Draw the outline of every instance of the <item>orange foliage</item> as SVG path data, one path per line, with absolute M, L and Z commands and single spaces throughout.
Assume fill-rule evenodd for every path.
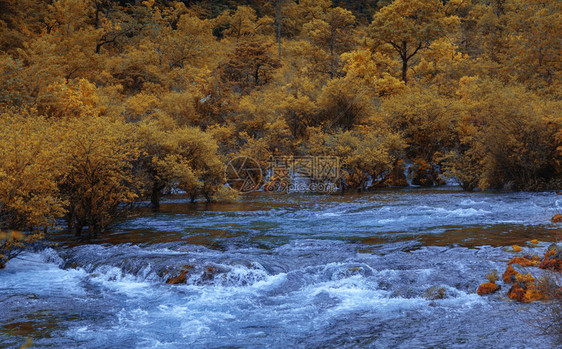
M 163 194 L 181 189 L 194 200 L 200 195 L 211 201 L 230 197 L 224 186 L 224 164 L 238 154 L 251 156 L 264 165 L 271 154 L 340 156 L 343 189 L 361 190 L 383 184 L 405 184 L 400 172 L 411 163 L 416 183 L 433 186 L 443 183 L 442 172 L 457 178 L 465 190 L 493 188 L 526 189 L 559 188 L 562 181 L 562 105 L 560 98 L 559 4 L 552 0 L 532 1 L 513 0 L 500 12 L 490 2 L 474 1 L 401 0 L 360 6 L 361 10 L 346 9 L 329 0 L 278 1 L 276 7 L 256 2 L 230 10 L 229 6 L 206 7 L 186 1 L 136 1 L 123 8 L 117 1 L 65 0 L 47 2 L 0 0 L 0 228 L 34 231 L 52 227 L 56 218 L 66 218 L 75 230 L 101 231 L 118 217 L 123 208 L 150 197 L 155 204 Z M 543 260 L 543 268 L 559 269 L 559 258 Z M 524 265 L 536 265 L 534 261 L 519 261 Z M 558 214 L 552 222 L 562 221 Z
M 508 264 L 518 264 L 522 266 L 523 267 L 533 266 L 537 266 L 540 264 L 540 260 L 524 258 L 525 257 L 516 257 L 512 259 L 511 259 Z

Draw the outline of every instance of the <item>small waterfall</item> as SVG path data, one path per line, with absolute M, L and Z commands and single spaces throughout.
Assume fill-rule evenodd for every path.
M 412 163 L 404 163 L 404 175 L 407 181 L 409 187 L 410 186 L 411 188 L 412 184 L 411 172 L 410 170 L 413 165 Z

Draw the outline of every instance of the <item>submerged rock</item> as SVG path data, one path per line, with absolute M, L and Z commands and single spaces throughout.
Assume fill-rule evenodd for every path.
M 213 267 L 208 267 L 203 273 L 201 276 L 201 280 L 204 281 L 209 281 L 214 279 L 218 269 Z
M 181 269 L 180 274 L 174 277 L 171 277 L 167 279 L 166 283 L 171 284 L 175 284 L 186 283 L 187 281 L 187 273 L 194 267 L 186 265 Z
M 436 286 L 429 288 L 426 292 L 424 297 L 429 300 L 433 300 L 442 299 L 446 298 L 446 292 L 445 288 Z
M 522 251 L 522 248 L 521 247 L 517 245 L 513 245 L 513 247 L 512 245 L 513 251 L 518 252 Z
M 501 286 L 491 282 L 485 282 L 487 283 L 483 283 L 478 287 L 477 292 L 478 295 L 483 296 L 483 295 L 493 293 L 501 289 Z
M 167 283 L 170 284 L 175 284 L 186 283 L 187 277 L 186 278 L 187 271 L 183 270 L 182 270 L 178 276 L 172 277 L 167 280 Z

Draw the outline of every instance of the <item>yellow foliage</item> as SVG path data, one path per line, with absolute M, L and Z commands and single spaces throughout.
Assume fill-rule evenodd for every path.
M 495 268 L 493 271 L 489 271 L 489 273 L 487 273 L 486 277 L 489 281 L 491 283 L 495 283 L 499 278 L 497 274 L 497 270 Z
M 3 269 L 8 261 L 15 256 L 27 245 L 32 244 L 44 238 L 44 233 L 37 233 L 25 234 L 19 231 L 0 231 L 0 269 Z
M 38 109 L 40 113 L 50 117 L 59 118 L 67 118 L 89 116 L 95 117 L 102 113 L 103 109 L 100 105 L 95 85 L 84 79 L 71 82 L 62 79 L 58 79 L 47 87 L 39 97 Z
M 545 100 L 519 86 L 506 86 L 497 81 L 486 79 L 463 79 L 459 92 L 463 106 L 463 116 L 459 124 L 460 148 L 451 154 L 449 170 L 462 182 L 465 189 L 479 188 L 500 188 L 507 186 L 513 189 L 538 189 L 549 185 L 549 181 L 559 180 L 562 173 L 558 172 L 560 168 L 557 152 L 560 143 L 556 139 L 555 135 L 561 126 L 562 104 L 558 101 Z M 548 174 L 545 178 L 540 174 Z
M 137 136 L 144 153 L 144 165 L 148 178 L 143 185 L 147 186 L 146 191 L 151 193 L 152 203 L 157 206 L 163 190 L 182 190 L 194 200 L 201 194 L 210 201 L 224 183 L 224 165 L 217 154 L 218 146 L 210 134 L 204 132 L 197 128 L 187 127 L 170 130 L 161 129 L 157 123 L 151 122 L 140 125 Z
M 338 157 L 343 172 L 341 178 L 345 180 L 343 184 L 345 188 L 354 189 L 364 189 L 370 178 L 374 185 L 386 174 L 392 169 L 392 165 L 396 160 L 404 145 L 398 135 L 386 130 L 377 129 L 373 127 L 365 127 L 358 131 L 341 131 L 334 133 L 325 133 L 316 129 L 308 130 L 315 135 L 315 143 L 311 144 L 309 150 L 313 155 L 332 156 Z
M 384 7 L 374 15 L 370 28 L 371 36 L 375 41 L 375 46 L 386 46 L 390 50 L 398 54 L 402 64 L 401 77 L 405 83 L 408 79 L 408 66 L 410 61 L 419 51 L 427 48 L 432 41 L 442 37 L 446 28 L 452 25 L 456 25 L 458 21 L 453 18 L 447 18 L 443 8 L 442 2 L 437 0 L 397 0 Z
M 0 228 L 24 229 L 28 228 L 49 226 L 54 223 L 53 218 L 59 216 L 63 213 L 64 202 L 58 195 L 57 181 L 64 175 L 64 162 L 60 155 L 65 153 L 59 139 L 60 133 L 46 119 L 29 115 L 16 115 L 8 113 L 0 114 Z
M 559 187 L 562 182 L 562 105 L 560 101 L 560 1 L 548 0 L 470 1 L 402 0 L 346 9 L 328 0 L 280 1 L 276 3 L 237 7 L 190 5 L 175 1 L 138 1 L 124 7 L 113 1 L 56 0 L 46 5 L 30 0 L 0 2 L 0 143 L 0 229 L 32 230 L 52 226 L 55 218 L 65 217 L 76 230 L 88 226 L 91 232 L 100 231 L 119 215 L 122 208 L 150 195 L 155 203 L 162 194 L 182 190 L 194 199 L 201 194 L 209 200 L 231 196 L 224 187 L 223 164 L 237 154 L 254 157 L 264 167 L 272 154 L 340 156 L 347 188 L 364 188 L 371 178 L 377 184 L 390 173 L 402 172 L 404 164 L 411 164 L 418 184 L 441 184 L 441 169 L 458 179 L 467 191 L 475 188 L 538 189 Z M 365 18 L 372 15 L 372 23 L 367 26 Z
M 61 196 L 68 202 L 66 217 L 70 227 L 74 227 L 79 234 L 83 226 L 88 226 L 90 233 L 99 233 L 119 215 L 120 205 L 134 202 L 141 194 L 138 181 L 135 177 L 132 164 L 139 156 L 139 148 L 134 138 L 133 127 L 117 121 L 113 122 L 101 117 L 95 117 L 64 121 L 59 124 L 65 135 L 64 139 L 65 163 L 67 167 L 64 179 L 60 183 Z

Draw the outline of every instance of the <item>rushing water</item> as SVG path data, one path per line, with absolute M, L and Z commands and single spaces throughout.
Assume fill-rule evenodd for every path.
M 552 338 L 538 335 L 532 324 L 546 305 L 540 302 L 524 305 L 510 301 L 506 296 L 507 286 L 494 295 L 483 297 L 476 295 L 476 289 L 491 268 L 503 271 L 509 258 L 525 253 L 542 253 L 559 232 L 560 225 L 549 223 L 549 219 L 562 209 L 562 197 L 551 193 L 465 193 L 454 190 L 423 190 L 417 189 L 339 196 L 255 193 L 234 204 L 191 205 L 187 200 L 172 200 L 163 204 L 159 213 L 148 210 L 94 241 L 84 242 L 66 234 L 52 238 L 60 246 L 33 253 L 27 252 L 12 260 L 0 274 L 0 347 L 18 346 L 30 337 L 36 346 L 58 348 L 199 347 L 224 348 L 355 347 L 384 348 L 460 347 L 553 348 Z M 165 282 L 171 276 L 176 276 L 185 265 L 188 270 L 186 284 L 170 285 Z M 445 291 L 443 300 L 427 298 L 427 289 L 440 286 Z M 511 253 L 507 247 L 515 243 L 523 245 L 525 252 Z M 533 248 L 526 242 L 536 238 L 542 242 Z

